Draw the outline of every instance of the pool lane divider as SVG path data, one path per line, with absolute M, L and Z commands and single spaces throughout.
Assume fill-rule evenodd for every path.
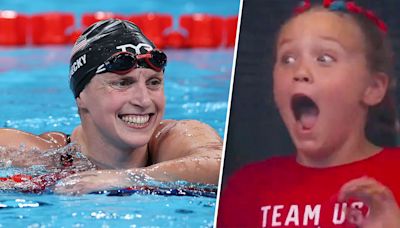
M 73 13 L 61 12 L 50 12 L 28 15 L 8 10 L 0 10 L 0 46 L 17 46 L 32 45 L 36 46 L 49 45 L 64 45 L 73 44 L 85 28 L 96 22 L 104 19 L 113 18 L 125 19 L 131 21 L 139 26 L 142 30 L 155 44 L 158 48 L 209 48 L 232 47 L 235 45 L 235 40 L 238 17 L 236 16 L 224 17 L 216 15 L 206 14 L 186 14 L 179 17 L 179 25 L 174 27 L 174 20 L 173 15 L 157 13 L 146 13 L 128 16 L 110 12 L 105 12 L 85 13 L 79 20 L 81 25 L 78 29 L 76 25 L 77 20 Z

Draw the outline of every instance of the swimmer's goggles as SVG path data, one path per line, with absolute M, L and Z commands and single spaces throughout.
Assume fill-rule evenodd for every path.
M 130 52 L 119 52 L 114 54 L 102 64 L 97 68 L 96 74 L 108 72 L 115 73 L 121 75 L 125 74 L 136 68 L 148 68 L 152 69 L 157 72 L 165 71 L 164 70 L 167 63 L 167 57 L 165 53 L 156 49 L 154 49 L 144 54 L 134 54 Z

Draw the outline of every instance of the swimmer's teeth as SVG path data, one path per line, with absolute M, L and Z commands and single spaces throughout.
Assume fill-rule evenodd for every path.
M 136 115 L 126 115 L 121 118 L 123 121 L 128 123 L 129 124 L 133 124 L 140 125 L 144 124 L 148 122 L 150 117 L 149 115 L 142 115 L 138 116 Z

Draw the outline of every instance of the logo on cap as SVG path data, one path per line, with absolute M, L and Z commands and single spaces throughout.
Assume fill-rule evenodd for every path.
M 127 52 L 127 48 L 131 48 L 134 49 L 136 55 L 137 54 L 141 54 L 141 53 L 140 49 L 143 48 L 148 51 L 149 51 L 153 50 L 153 47 L 148 44 L 142 43 L 137 44 L 139 45 L 127 44 L 121 45 L 116 47 L 116 49 L 118 49 L 124 52 Z

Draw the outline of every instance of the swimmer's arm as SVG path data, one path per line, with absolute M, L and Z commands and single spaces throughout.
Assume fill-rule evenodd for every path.
M 5 148 L 0 151 L 0 161 L 8 160 L 12 161 L 12 165 L 18 167 L 35 165 L 48 164 L 48 162 L 42 160 L 38 157 L 41 152 L 51 149 L 58 148 L 65 145 L 65 135 L 61 133 L 57 132 L 50 132 L 39 135 L 36 135 L 26 132 L 15 129 L 1 128 L 0 131 L 0 146 Z M 16 154 L 19 150 L 23 150 L 25 156 L 21 156 Z
M 142 168 L 145 174 L 157 180 L 164 181 L 168 181 L 185 180 L 191 182 L 218 184 L 221 159 L 222 147 L 222 141 L 217 132 L 209 126 L 198 121 L 190 120 L 184 121 L 166 121 L 162 124 L 169 130 L 165 132 L 161 131 L 158 139 L 150 141 L 150 150 L 155 152 L 151 154 L 154 165 L 144 168 Z M 133 173 L 140 171 L 140 169 L 132 169 Z M 168 124 L 173 126 L 168 129 Z M 155 135 L 160 131 L 158 128 Z
M 219 175 L 222 149 L 222 141 L 218 134 L 208 125 L 195 121 L 164 121 L 156 130 L 154 136 L 150 142 L 149 147 L 150 154 L 153 165 L 142 168 L 136 168 L 125 170 L 110 170 L 88 171 L 70 176 L 64 179 L 57 184 L 54 191 L 60 194 L 83 194 L 100 190 L 115 189 L 119 189 L 134 186 L 147 185 L 150 178 L 156 181 L 174 181 L 183 180 L 196 183 L 202 183 L 217 184 Z
M 56 147 L 65 146 L 65 134 L 57 132 L 50 132 L 44 133 L 40 135 L 36 135 L 16 129 L 2 128 L 0 130 L 0 146 L 12 148 L 18 148 L 22 146 L 28 149 L 34 149 L 45 150 L 50 149 Z

